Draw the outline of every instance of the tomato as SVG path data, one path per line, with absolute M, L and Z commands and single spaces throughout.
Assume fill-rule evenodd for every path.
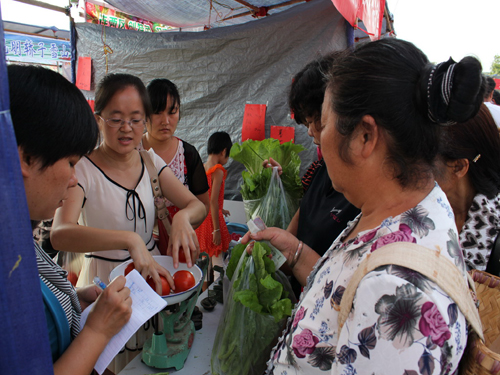
M 133 262 L 129 263 L 125 269 L 124 275 L 126 276 L 129 273 L 134 269 L 135 269 L 135 266 Z
M 76 285 L 78 279 L 78 277 L 75 272 L 70 271 L 69 270 L 67 278 L 69 282 L 70 281 L 73 286 L 77 286 Z
M 194 277 L 192 273 L 190 271 L 184 270 L 178 270 L 173 276 L 175 287 L 175 293 L 179 293 L 187 290 L 195 286 L 196 282 Z
M 181 263 L 186 263 L 186 257 L 184 251 L 182 247 L 180 247 L 179 250 L 178 257 L 178 261 Z
M 170 286 L 167 280 L 164 276 L 160 275 L 161 282 L 162 288 L 162 294 L 159 295 L 164 296 L 171 294 L 170 293 Z M 153 279 L 149 275 L 146 281 L 152 289 L 156 291 L 156 287 Z

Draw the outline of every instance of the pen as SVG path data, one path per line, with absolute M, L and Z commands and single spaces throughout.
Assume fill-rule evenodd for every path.
M 106 283 L 105 285 L 98 276 L 95 276 L 93 281 L 95 285 L 102 289 L 103 291 L 106 287 Z

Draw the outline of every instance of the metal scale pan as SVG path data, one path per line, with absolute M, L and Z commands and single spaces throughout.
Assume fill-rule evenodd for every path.
M 167 305 L 165 309 L 154 316 L 154 320 L 155 332 L 152 337 L 145 342 L 142 351 L 142 361 L 147 365 L 151 367 L 164 369 L 175 367 L 177 371 L 183 367 L 193 343 L 195 330 L 191 317 L 194 308 L 203 283 L 204 275 L 202 269 L 196 264 L 189 269 L 186 264 L 180 263 L 176 270 L 173 266 L 173 258 L 169 256 L 153 256 L 153 258 L 173 275 L 177 270 L 187 270 L 191 272 L 195 279 L 195 286 L 183 292 L 175 294 L 162 296 L 163 299 L 167 301 Z M 124 275 L 125 269 L 133 260 L 129 260 L 117 266 L 110 274 L 110 281 L 120 275 Z M 202 266 L 206 271 L 206 265 Z M 160 316 L 161 322 L 158 321 Z

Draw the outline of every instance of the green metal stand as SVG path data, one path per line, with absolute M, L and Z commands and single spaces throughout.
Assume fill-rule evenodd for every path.
M 187 358 L 190 350 L 193 343 L 195 330 L 191 317 L 199 295 L 202 289 L 203 281 L 207 272 L 208 262 L 208 254 L 203 253 L 197 263 L 203 272 L 203 277 L 198 288 L 194 291 L 192 295 L 185 300 L 177 304 L 168 306 L 159 313 L 163 323 L 163 332 L 156 331 L 152 338 L 147 340 L 143 346 L 142 355 L 142 359 L 145 364 L 151 367 L 163 369 L 175 367 L 176 371 L 182 369 Z

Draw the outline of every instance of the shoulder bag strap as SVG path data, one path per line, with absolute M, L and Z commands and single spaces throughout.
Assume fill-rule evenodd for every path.
M 161 220 L 165 227 L 169 236 L 171 235 L 171 218 L 164 201 L 163 196 L 159 182 L 159 177 L 155 166 L 148 152 L 143 150 L 140 154 L 145 164 L 149 174 L 153 193 L 155 200 L 155 204 L 157 211 L 157 217 Z
M 491 251 L 488 263 L 487 262 L 486 272 L 496 276 L 500 276 L 500 243 L 499 236 L 500 238 L 500 233 L 499 233 L 496 238 Z
M 465 282 L 462 274 L 450 260 L 442 256 L 439 251 L 429 249 L 416 244 L 405 242 L 396 242 L 384 246 L 369 254 L 361 263 L 353 275 L 342 297 L 338 319 L 339 333 L 351 310 L 355 293 L 359 283 L 366 274 L 381 266 L 388 265 L 398 265 L 419 272 L 437 284 L 446 293 L 451 297 L 479 337 L 484 340 L 481 322 L 478 310 L 473 300 L 468 287 Z

